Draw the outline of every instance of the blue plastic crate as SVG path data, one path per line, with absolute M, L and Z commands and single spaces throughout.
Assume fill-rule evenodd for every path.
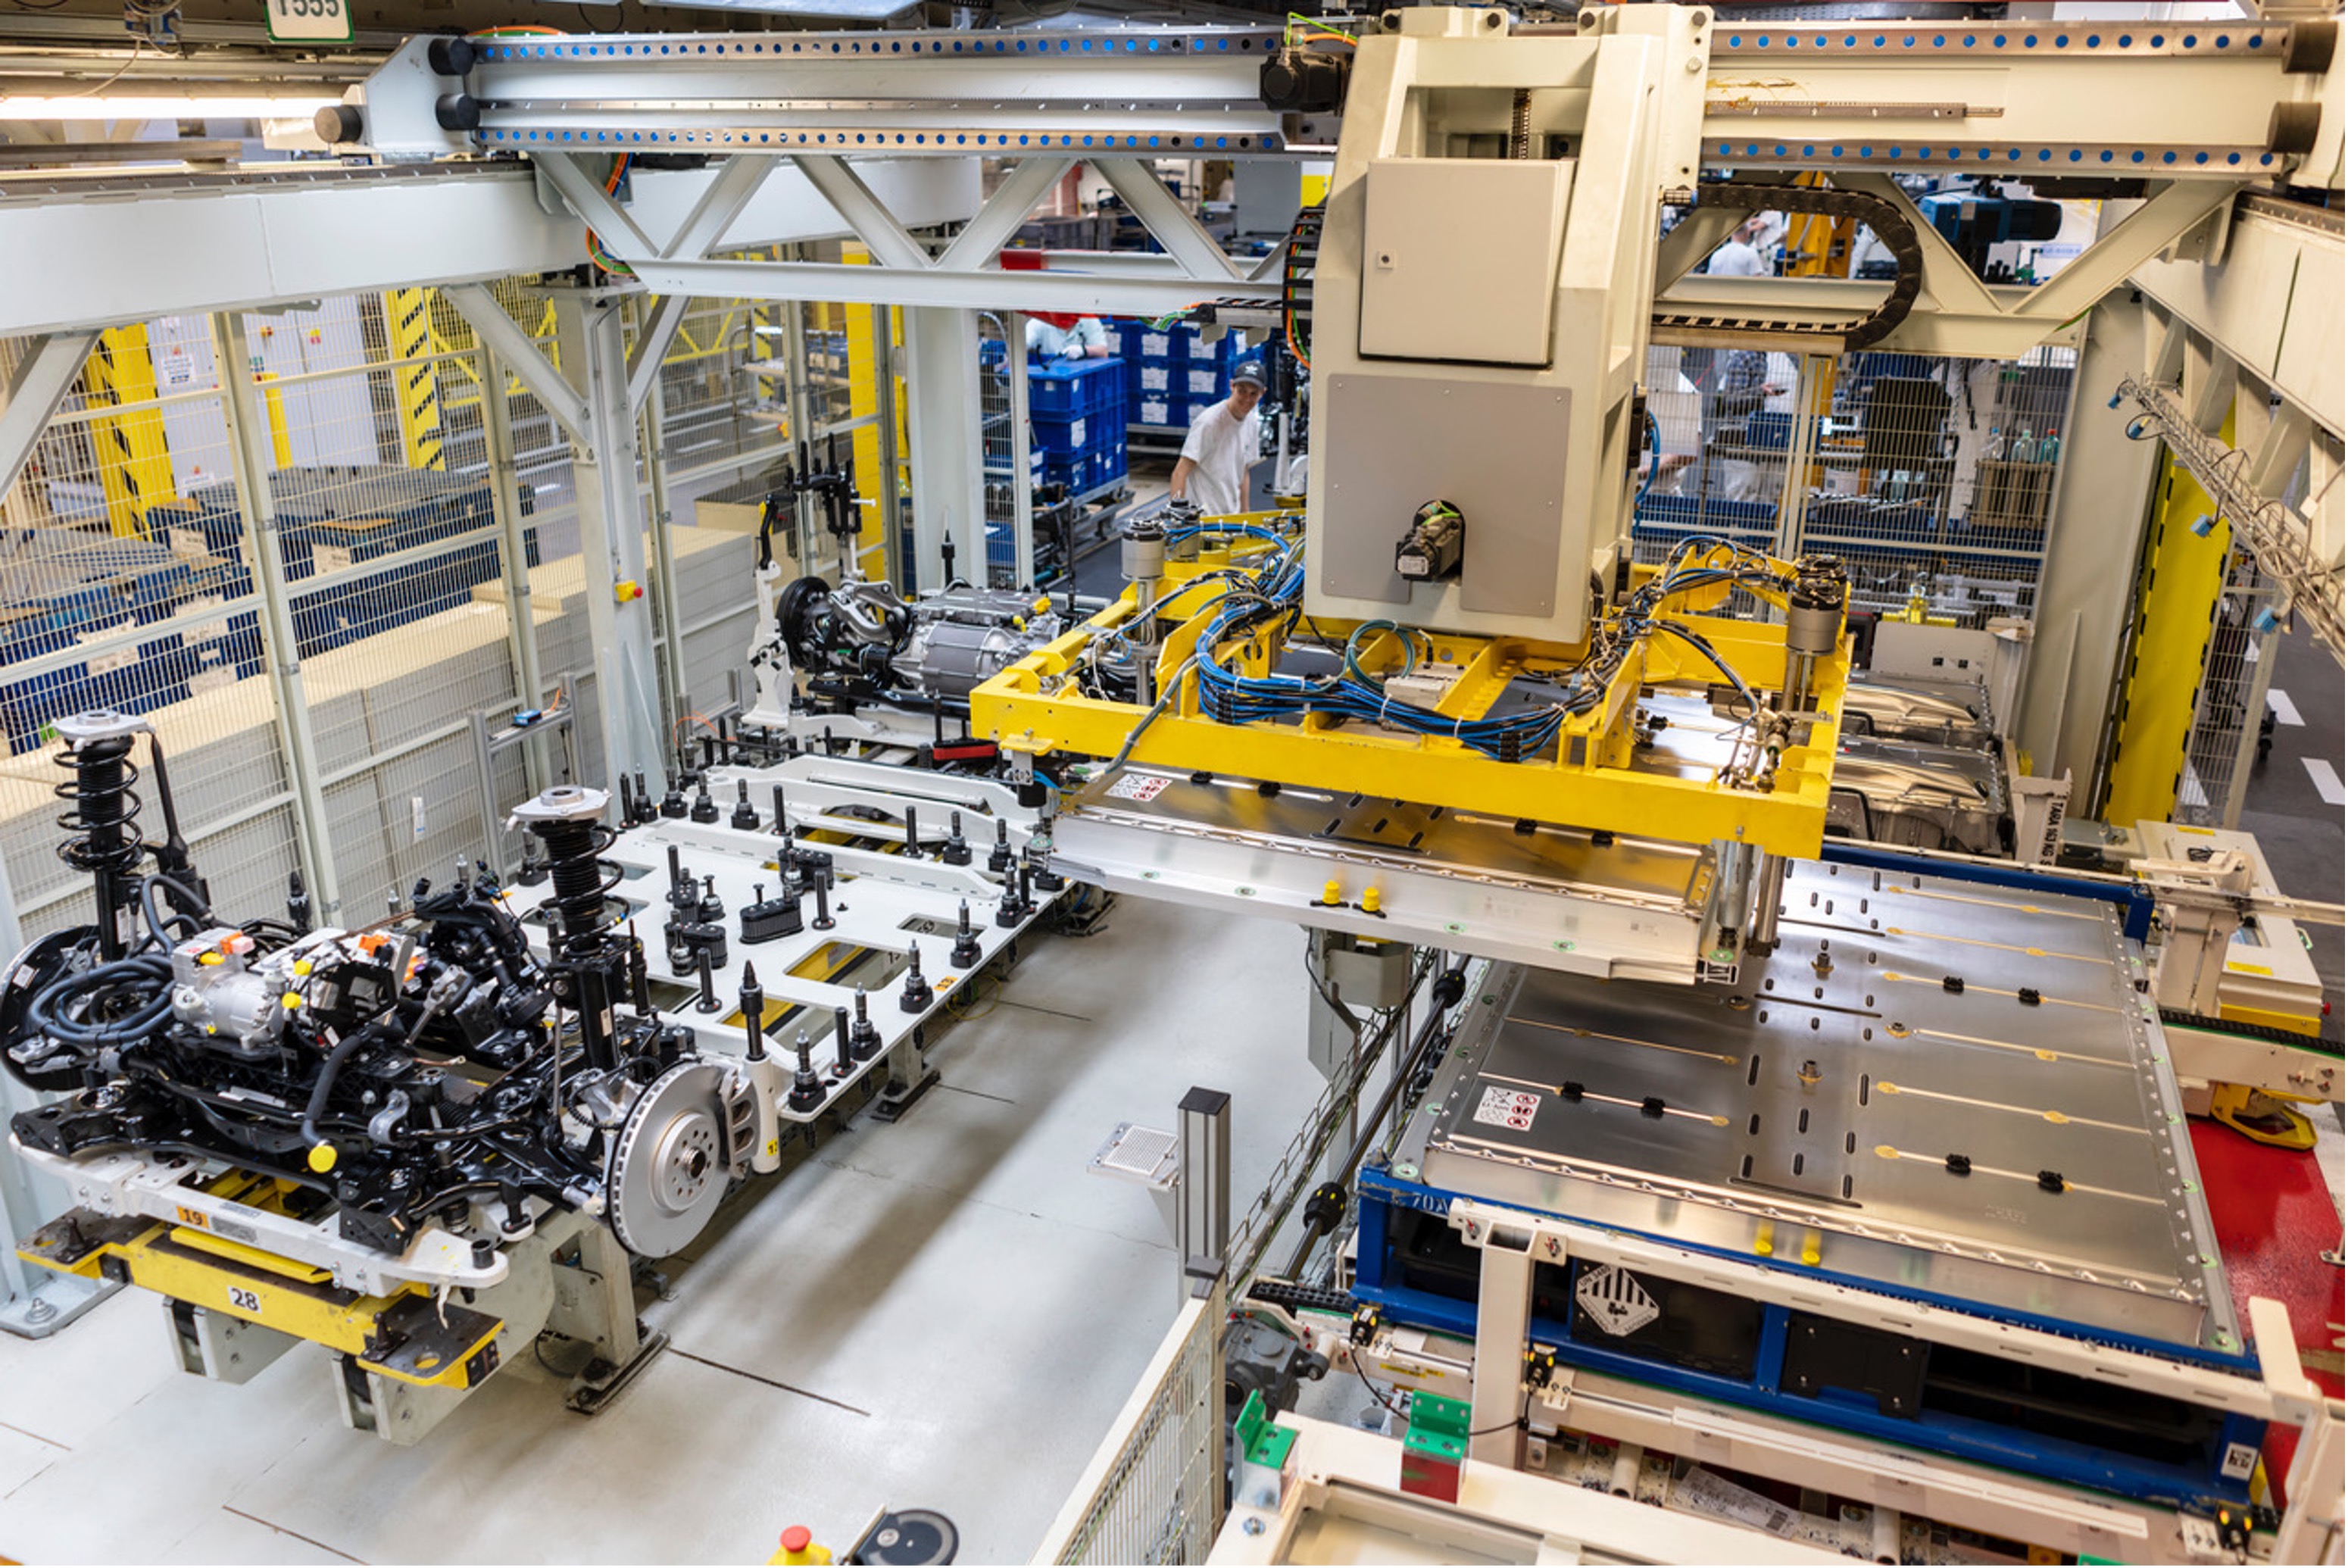
M 1745 423 L 1746 443 L 1757 449 L 1789 450 L 1793 431 L 1793 416 L 1789 413 L 1762 411 L 1747 416 Z
M 1192 361 L 1174 368 L 1175 386 L 1171 388 L 1190 400 L 1194 410 L 1228 397 L 1231 390 L 1231 366 L 1228 363 L 1212 361 Z
M 1235 335 L 1228 331 L 1212 342 L 1206 341 L 1198 328 L 1189 324 L 1179 324 L 1176 337 L 1177 354 L 1186 363 L 1220 366 L 1227 371 L 1238 359 L 1239 341 Z
M 1123 398 L 1125 373 L 1122 361 L 1106 359 L 1053 364 L 1030 371 L 1030 415 L 1067 418 L 1106 410 Z
M 1038 415 L 1031 418 L 1034 449 L 1049 455 L 1080 453 L 1090 449 L 1092 435 L 1103 427 L 1099 417 L 1062 418 Z

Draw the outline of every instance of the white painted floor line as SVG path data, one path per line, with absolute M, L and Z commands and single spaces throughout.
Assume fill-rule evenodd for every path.
M 2271 687 L 2267 697 L 2268 705 L 2274 712 L 2279 726 L 2302 726 L 2305 722 L 2287 692 L 2279 687 Z
M 2312 758 L 2302 758 L 2302 761 L 2309 773 L 2320 796 L 2326 804 L 2340 805 L 2348 800 L 2348 788 L 2344 788 L 2341 776 L 2329 761 Z

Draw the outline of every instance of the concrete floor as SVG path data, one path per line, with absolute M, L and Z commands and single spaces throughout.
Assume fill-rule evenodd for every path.
M 536 1366 L 513 1364 L 416 1449 L 395 1449 L 340 1426 L 324 1354 L 298 1347 L 242 1388 L 209 1384 L 173 1371 L 158 1298 L 126 1291 L 50 1342 L 0 1338 L 0 1556 L 32 1562 L 759 1562 L 794 1522 L 838 1549 L 882 1505 L 935 1507 L 961 1526 L 963 1563 L 1025 1561 L 1128 1394 L 1175 1313 L 1175 1257 L 1153 1204 L 1143 1191 L 1084 1173 L 1086 1161 L 1121 1119 L 1172 1129 L 1175 1101 L 1194 1084 L 1233 1093 L 1233 1212 L 1243 1209 L 1322 1088 L 1304 1058 L 1303 938 L 1296 928 L 1127 901 L 1094 938 L 1041 940 L 993 999 L 983 993 L 932 1054 L 945 1083 L 894 1127 L 860 1118 L 796 1167 L 745 1191 L 644 1310 L 675 1342 L 613 1407 L 592 1419 L 567 1413 Z

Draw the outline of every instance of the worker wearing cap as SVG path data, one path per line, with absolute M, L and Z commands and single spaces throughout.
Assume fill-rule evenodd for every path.
M 1261 417 L 1255 412 L 1266 382 L 1259 361 L 1243 359 L 1232 371 L 1231 397 L 1206 408 L 1194 417 L 1169 486 L 1171 499 L 1192 500 L 1205 516 L 1223 515 L 1243 511 L 1247 500 L 1249 470 L 1261 453 Z

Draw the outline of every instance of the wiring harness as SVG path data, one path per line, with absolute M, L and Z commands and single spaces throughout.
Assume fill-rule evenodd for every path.
M 1496 759 L 1515 763 L 1552 748 L 1567 717 L 1595 709 L 1632 650 L 1648 638 L 1668 635 L 1694 650 L 1734 688 L 1749 723 L 1762 705 L 1744 678 L 1699 632 L 1663 614 L 1669 600 L 1701 589 L 1744 587 L 1784 591 L 1792 582 L 1770 559 L 1720 538 L 1694 535 L 1678 544 L 1660 572 L 1594 625 L 1588 655 L 1574 664 L 1526 670 L 1549 696 L 1510 712 L 1477 717 L 1447 714 L 1395 694 L 1389 684 L 1434 658 L 1434 638 L 1385 619 L 1364 622 L 1340 645 L 1319 638 L 1339 654 L 1338 668 L 1326 674 L 1249 673 L 1238 663 L 1242 650 L 1289 637 L 1305 619 L 1303 608 L 1304 577 L 1302 538 L 1252 526 L 1169 531 L 1169 544 L 1203 531 L 1258 539 L 1272 546 L 1260 566 L 1229 573 L 1226 586 L 1198 613 L 1210 615 L 1194 659 L 1201 712 L 1224 723 L 1296 720 L 1308 714 L 1336 715 L 1421 735 L 1447 737 Z M 1363 664 L 1367 641 L 1377 633 L 1392 633 L 1402 649 L 1402 666 L 1388 676 L 1375 673 Z M 1138 727 L 1118 758 L 1132 749 Z

